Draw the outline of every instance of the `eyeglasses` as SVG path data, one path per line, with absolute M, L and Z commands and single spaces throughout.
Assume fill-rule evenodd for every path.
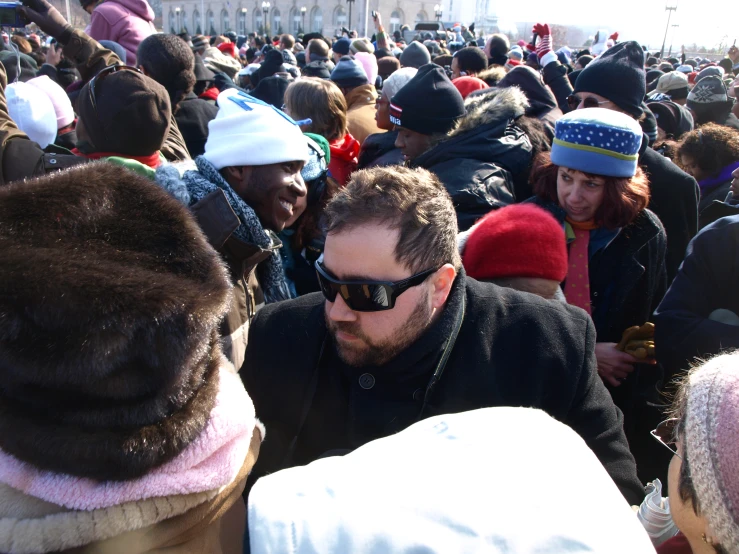
M 571 110 L 576 110 L 580 106 L 581 102 L 585 108 L 595 108 L 600 106 L 612 102 L 608 100 L 604 101 L 598 101 L 595 97 L 589 96 L 582 98 L 578 96 L 573 94 L 568 96 L 567 99 L 568 105 Z
M 325 298 L 330 302 L 334 302 L 338 293 L 351 310 L 359 312 L 374 312 L 388 310 L 394 308 L 397 297 L 407 290 L 420 284 L 430 275 L 438 270 L 438 268 L 426 270 L 403 280 L 393 282 L 387 281 L 341 281 L 328 274 L 321 261 L 317 260 L 315 265 L 321 290 Z
M 96 117 L 98 117 L 96 95 L 95 90 L 97 85 L 107 76 L 111 74 L 122 70 L 133 71 L 140 73 L 142 72 L 138 68 L 122 65 L 112 65 L 106 67 L 96 74 L 89 82 L 89 99 Z
M 680 459 L 683 458 L 678 454 L 674 445 L 676 441 L 676 428 L 680 420 L 676 418 L 671 418 L 659 423 L 656 429 L 652 430 L 650 433 L 652 437 L 664 446 Z

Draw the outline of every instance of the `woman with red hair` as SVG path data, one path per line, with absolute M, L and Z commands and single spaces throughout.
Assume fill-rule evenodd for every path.
M 568 272 L 562 287 L 568 303 L 580 307 L 592 317 L 597 331 L 596 355 L 599 375 L 610 389 L 616 405 L 624 412 L 626 433 L 630 444 L 643 442 L 634 426 L 647 416 L 643 410 L 660 381 L 656 367 L 634 365 L 641 360 L 616 348 L 625 330 L 646 323 L 663 296 L 667 286 L 665 268 L 666 236 L 660 220 L 646 208 L 649 200 L 648 179 L 638 166 L 638 154 L 642 139 L 642 130 L 636 121 L 621 112 L 599 108 L 590 108 L 571 112 L 557 121 L 551 153 L 542 154 L 534 168 L 531 179 L 536 196 L 535 202 L 551 212 L 564 226 L 568 249 Z

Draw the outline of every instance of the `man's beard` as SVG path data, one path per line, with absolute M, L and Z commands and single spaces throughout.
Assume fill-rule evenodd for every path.
M 383 341 L 374 341 L 365 335 L 362 330 L 359 322 L 333 321 L 326 316 L 328 329 L 334 340 L 339 357 L 345 363 L 353 367 L 381 366 L 385 364 L 411 345 L 419 338 L 428 327 L 432 318 L 432 308 L 429 301 L 429 294 L 424 294 L 404 324 L 400 326 L 398 332 Z M 359 344 L 355 346 L 340 342 L 336 338 L 336 331 L 341 331 L 354 336 L 360 339 Z

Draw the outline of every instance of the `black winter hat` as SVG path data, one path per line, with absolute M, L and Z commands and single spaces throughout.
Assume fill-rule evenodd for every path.
M 258 76 L 259 80 L 272 76 L 278 72 L 284 71 L 283 58 L 282 53 L 278 50 L 271 50 L 266 53 L 264 60 L 258 71 Z
M 260 79 L 257 87 L 249 93 L 252 96 L 279 109 L 284 105 L 284 100 L 285 92 L 290 82 L 287 78 L 277 75 Z
M 693 117 L 687 109 L 671 101 L 664 101 L 660 102 L 651 102 L 647 104 L 650 110 L 654 115 L 658 125 L 671 139 L 678 140 L 686 133 L 692 131 L 694 126 Z
M 646 103 L 644 101 L 642 108 L 644 117 L 640 118 L 639 123 L 644 133 L 647 137 L 649 146 L 653 145 L 656 141 L 658 137 L 658 124 L 655 115 L 650 110 Z
M 0 62 L 5 66 L 8 84 L 14 82 L 17 75 L 19 81 L 24 82 L 37 77 L 38 66 L 35 60 L 26 54 L 20 53 L 20 64 L 21 72 L 19 76 L 17 70 L 18 60 L 16 54 L 4 50 L 0 54 Z
M 194 71 L 196 82 L 209 82 L 214 80 L 215 74 L 209 69 L 205 65 L 200 55 L 194 55 L 195 60 L 194 67 Z
M 0 190 L 0 252 L 5 268 L 0 274 L 0 314 L 0 447 L 9 454 L 40 469 L 100 480 L 124 480 L 138 477 L 174 458 L 197 438 L 206 425 L 215 402 L 221 354 L 218 331 L 221 318 L 230 305 L 230 282 L 219 256 L 208 243 L 188 209 L 152 181 L 107 162 L 95 162 L 29 181 L 7 185 Z
M 137 71 L 128 68 L 112 71 L 105 69 L 83 87 L 78 97 L 75 110 L 78 114 L 77 132 L 80 143 L 79 149 L 86 153 L 114 153 L 132 156 L 149 156 L 161 149 L 169 130 L 171 117 L 171 106 L 168 92 L 161 84 Z M 90 86 L 94 86 L 96 107 L 91 102 Z
M 423 134 L 445 133 L 452 129 L 457 121 L 464 116 L 466 112 L 462 96 L 446 75 L 443 69 L 436 64 L 430 63 L 421 67 L 413 78 L 392 97 L 390 108 L 390 119 L 393 124 Z
M 646 78 L 644 68 L 644 51 L 636 41 L 630 41 L 617 44 L 590 63 L 580 74 L 577 79 L 574 93 L 588 92 L 597 94 L 609 100 L 634 117 L 640 117 L 643 111 L 641 106 L 646 93 Z
M 651 69 L 646 72 L 646 76 L 647 90 L 648 92 L 652 92 L 656 88 L 659 78 L 665 73 L 660 70 L 656 69 Z

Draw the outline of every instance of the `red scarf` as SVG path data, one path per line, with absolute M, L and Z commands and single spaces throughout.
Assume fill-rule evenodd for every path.
M 219 93 L 221 93 L 217 87 L 211 87 L 202 93 L 199 97 L 200 99 L 216 101 Z
M 575 234 L 575 239 L 569 246 L 568 271 L 564 291 L 568 304 L 582 308 L 590 315 L 592 314 L 590 294 L 588 249 L 590 236 L 590 231 L 598 227 L 592 220 L 584 222 L 576 222 L 567 217 L 567 221 L 571 226 Z
M 97 160 L 112 157 L 117 157 L 135 160 L 147 166 L 155 169 L 158 168 L 161 163 L 160 155 L 158 151 L 148 156 L 135 156 L 109 152 L 97 152 L 89 154 L 84 153 L 75 148 L 72 151 L 73 154 L 93 160 Z

